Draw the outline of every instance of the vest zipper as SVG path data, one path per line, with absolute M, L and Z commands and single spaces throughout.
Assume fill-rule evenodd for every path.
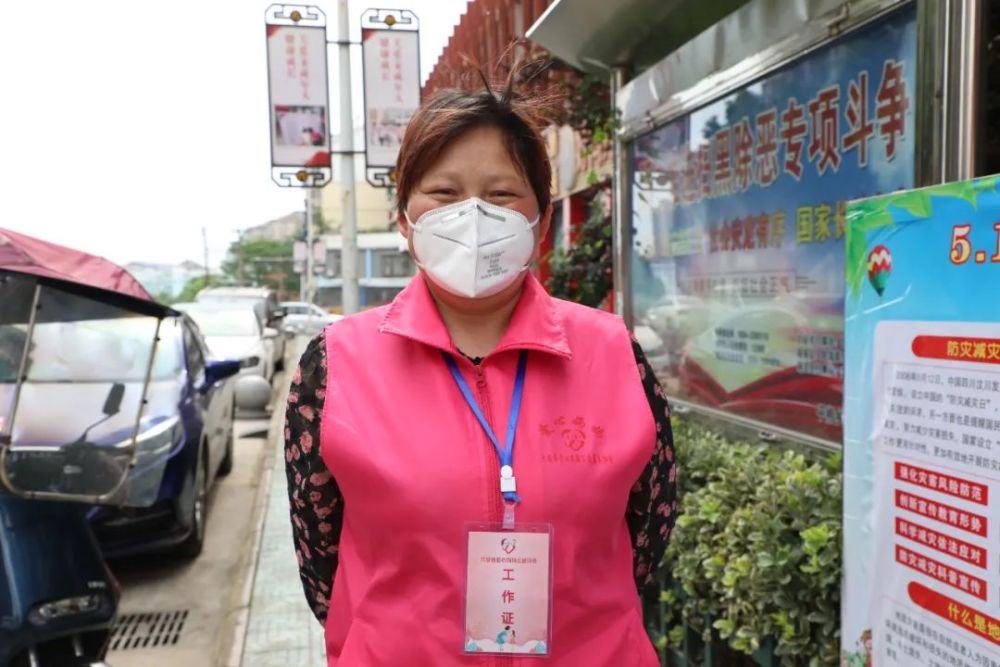
M 498 457 L 493 445 L 484 434 L 484 438 L 490 451 L 488 476 L 487 485 L 490 490 L 492 500 L 490 504 L 492 511 L 491 521 L 497 523 L 502 522 L 503 512 L 503 507 L 498 488 L 500 474 Z M 493 429 L 494 433 L 498 433 L 492 414 L 488 388 L 483 369 L 482 364 L 475 366 L 476 380 L 479 401 L 487 421 Z
M 491 454 L 488 458 L 491 462 L 489 467 L 487 485 L 493 499 L 490 505 L 493 511 L 491 519 L 493 523 L 498 524 L 502 522 L 504 509 L 503 502 L 499 492 L 500 464 L 492 442 L 483 434 Z M 495 434 L 499 433 L 493 419 L 487 383 L 485 378 L 483 366 L 484 361 L 475 366 L 476 382 L 479 402 L 487 421 Z M 503 656 L 494 656 L 491 664 L 497 667 L 513 667 L 513 657 Z

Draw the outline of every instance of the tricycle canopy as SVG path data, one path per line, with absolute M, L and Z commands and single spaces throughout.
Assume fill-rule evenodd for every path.
M 183 426 L 177 414 L 183 376 L 175 311 L 156 302 L 127 271 L 102 258 L 0 229 L 0 482 L 11 491 L 24 497 L 143 507 L 155 502 L 169 455 L 183 440 Z

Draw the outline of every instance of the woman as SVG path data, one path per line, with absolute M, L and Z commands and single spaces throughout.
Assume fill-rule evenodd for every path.
M 511 651 L 548 655 L 552 667 L 651 666 L 660 664 L 642 626 L 639 590 L 649 586 L 670 534 L 676 508 L 672 444 L 667 403 L 640 348 L 616 316 L 551 298 L 527 269 L 551 223 L 550 167 L 533 111 L 536 102 L 514 95 L 510 82 L 502 93 L 443 91 L 427 101 L 409 122 L 397 163 L 398 225 L 422 271 L 390 305 L 335 322 L 308 345 L 293 379 L 287 407 L 286 458 L 296 548 L 307 599 L 325 629 L 328 665 L 346 667 L 437 667 L 511 663 Z

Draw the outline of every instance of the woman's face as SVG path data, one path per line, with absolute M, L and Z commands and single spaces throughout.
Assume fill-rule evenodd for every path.
M 470 130 L 453 141 L 414 187 L 407 204 L 408 217 L 415 223 L 426 211 L 475 197 L 496 205 L 516 210 L 531 222 L 540 214 L 538 202 L 531 187 L 508 155 L 501 130 L 493 127 L 483 127 Z M 535 229 L 535 255 L 538 250 L 538 244 L 548 231 L 551 215 L 551 206 L 542 215 Z M 399 215 L 400 232 L 410 240 L 410 253 L 414 256 L 411 236 L 404 217 Z

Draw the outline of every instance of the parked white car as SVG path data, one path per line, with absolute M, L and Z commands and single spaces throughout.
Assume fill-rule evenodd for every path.
M 281 305 L 286 314 L 283 323 L 284 330 L 297 334 L 303 334 L 312 336 L 317 334 L 328 325 L 342 318 L 342 316 L 329 313 L 314 304 L 306 302 L 282 302 Z
M 220 306 L 225 308 L 245 306 L 252 307 L 263 327 L 279 330 L 283 327 L 282 320 L 285 314 L 278 301 L 277 293 L 272 289 L 265 287 L 221 287 L 206 287 L 196 295 L 196 302 Z M 280 370 L 284 367 L 285 343 L 284 338 L 276 337 L 269 348 L 272 354 L 272 364 L 274 369 Z
M 258 375 L 271 383 L 275 370 L 273 351 L 275 342 L 280 336 L 276 329 L 262 326 L 253 309 L 248 306 L 227 307 L 220 303 L 175 303 L 174 308 L 186 313 L 195 321 L 202 333 L 213 357 L 224 359 L 238 359 L 240 363 L 240 375 Z

